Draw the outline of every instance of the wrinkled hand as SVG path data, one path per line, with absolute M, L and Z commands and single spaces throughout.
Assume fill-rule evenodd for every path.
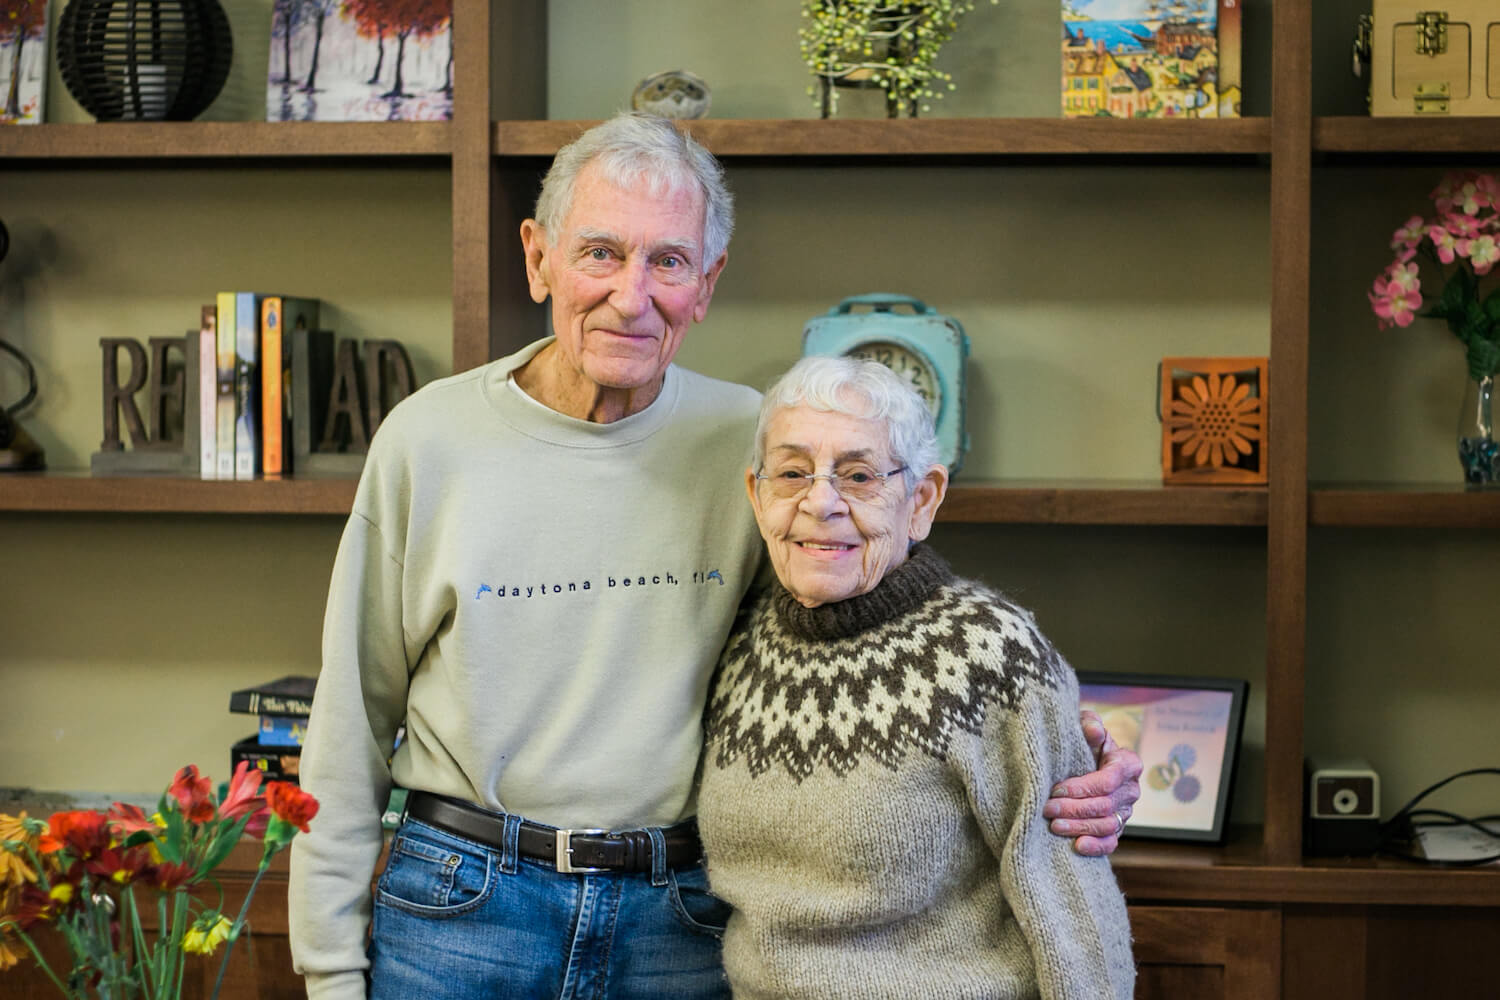
M 1137 754 L 1115 744 L 1096 712 L 1087 710 L 1080 712 L 1083 731 L 1099 770 L 1061 782 L 1052 791 L 1052 796 L 1044 805 L 1043 814 L 1055 835 L 1075 837 L 1074 848 L 1081 855 L 1101 856 L 1113 853 L 1119 842 L 1119 834 L 1140 795 L 1139 780 L 1143 766 Z

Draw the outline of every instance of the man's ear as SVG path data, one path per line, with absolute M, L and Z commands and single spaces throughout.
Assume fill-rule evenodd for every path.
M 718 278 L 722 272 L 727 262 L 727 250 L 705 273 L 703 282 L 693 315 L 696 322 L 702 322 L 706 316 L 709 304 L 714 292 Z
M 529 291 L 533 301 L 539 304 L 545 302 L 550 292 L 550 254 L 554 249 L 549 243 L 545 229 L 534 219 L 527 219 L 521 224 L 520 235 L 522 240 Z
M 924 540 L 928 537 L 938 509 L 945 498 L 949 477 L 947 467 L 941 464 L 936 464 L 929 468 L 917 485 L 913 497 L 913 507 L 909 525 L 909 541 L 915 542 Z

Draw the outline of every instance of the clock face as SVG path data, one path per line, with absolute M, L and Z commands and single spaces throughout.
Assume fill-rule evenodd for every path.
M 871 341 L 859 345 L 847 351 L 847 356 L 860 359 L 874 361 L 890 369 L 910 384 L 926 403 L 934 418 L 938 417 L 942 407 L 942 395 L 940 381 L 932 366 L 920 355 L 899 344 L 887 341 Z

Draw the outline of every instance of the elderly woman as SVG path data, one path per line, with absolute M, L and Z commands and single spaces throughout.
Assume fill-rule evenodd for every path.
M 842 358 L 806 358 L 769 390 L 762 404 L 746 489 L 779 582 L 747 614 L 727 643 L 707 712 L 698 816 L 714 891 L 735 907 L 724 940 L 724 961 L 736 998 L 1131 997 L 1134 981 L 1127 913 L 1107 859 L 1082 857 L 1047 830 L 1041 807 L 1056 782 L 1094 766 L 1079 726 L 1077 678 L 1026 611 L 978 583 L 958 578 L 924 541 L 947 488 L 947 470 L 937 462 L 932 420 L 919 396 L 878 364 Z

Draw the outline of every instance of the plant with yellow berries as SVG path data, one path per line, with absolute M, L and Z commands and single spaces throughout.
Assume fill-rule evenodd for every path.
M 175 1000 L 182 995 L 186 955 L 210 955 L 226 944 L 212 995 L 217 998 L 233 943 L 244 929 L 252 897 L 274 854 L 286 847 L 317 811 L 317 800 L 288 782 L 269 782 L 262 794 L 260 773 L 243 763 L 215 797 L 210 781 L 192 764 L 179 770 L 150 818 L 137 806 L 117 802 L 109 811 L 83 810 L 54 813 L 48 820 L 0 815 L 0 971 L 16 965 L 27 950 L 63 996 L 71 998 Z M 224 914 L 224 894 L 212 874 L 245 835 L 263 840 L 260 864 L 236 918 Z M 64 940 L 73 966 L 63 975 L 53 969 L 37 945 L 35 935 L 50 926 Z
M 932 109 L 928 101 L 941 99 L 943 92 L 957 89 L 950 74 L 935 66 L 940 49 L 955 33 L 962 15 L 975 9 L 971 0 L 909 0 L 903 3 L 886 0 L 804 0 L 799 38 L 802 57 L 818 82 L 808 90 L 826 119 L 836 112 L 839 87 L 879 88 L 885 92 L 887 117 L 898 118 L 904 110 L 910 118 Z

